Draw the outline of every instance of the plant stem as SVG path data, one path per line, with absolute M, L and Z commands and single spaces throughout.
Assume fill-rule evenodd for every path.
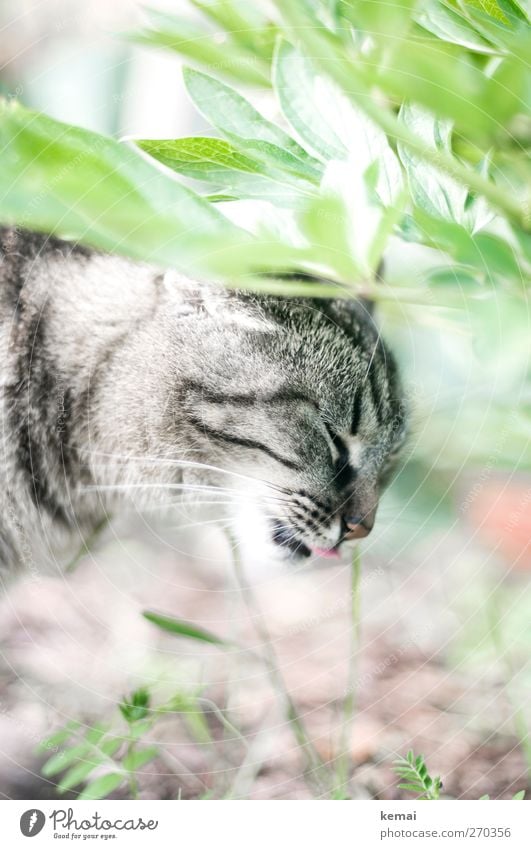
M 350 634 L 346 694 L 343 702 L 342 721 L 340 734 L 338 763 L 336 772 L 337 790 L 341 791 L 348 782 L 350 761 L 350 741 L 357 701 L 356 681 L 358 669 L 358 662 L 361 639 L 361 621 L 360 614 L 361 592 L 361 556 L 359 546 L 356 546 L 352 558 L 350 572 L 350 596 L 351 600 L 350 613 Z
M 134 799 L 138 799 L 139 795 L 139 786 L 137 777 L 136 772 L 133 768 L 129 768 L 127 771 L 130 790 L 131 796 Z M 136 740 L 130 739 L 127 746 L 127 756 L 130 757 L 134 753 L 135 745 Z
M 83 556 L 89 553 L 93 545 L 98 539 L 110 520 L 108 516 L 106 516 L 97 523 L 82 544 L 78 551 L 65 567 L 63 571 L 66 573 L 72 573 L 77 567 Z
M 294 30 L 294 35 L 304 45 L 305 51 L 322 72 L 336 81 L 346 96 L 351 100 L 389 136 L 415 151 L 419 158 L 448 174 L 474 192 L 486 198 L 492 205 L 527 231 L 531 229 L 531 204 L 521 203 L 497 185 L 463 164 L 447 152 L 433 148 L 417 136 L 389 110 L 377 104 L 371 95 L 372 81 L 350 58 L 339 40 L 321 27 L 316 26 L 299 5 L 291 0 L 274 0 L 288 25 Z
M 315 748 L 311 740 L 290 694 L 280 669 L 277 656 L 273 647 L 272 640 L 259 605 L 251 588 L 246 580 L 241 561 L 238 544 L 230 532 L 226 532 L 230 543 L 233 557 L 233 568 L 237 585 L 250 614 L 255 629 L 262 643 L 263 653 L 263 658 L 269 677 L 275 691 L 280 694 L 285 704 L 286 715 L 295 737 L 297 743 L 301 748 L 307 761 L 306 778 L 314 784 L 319 794 L 323 793 L 329 782 L 325 778 L 326 767 Z

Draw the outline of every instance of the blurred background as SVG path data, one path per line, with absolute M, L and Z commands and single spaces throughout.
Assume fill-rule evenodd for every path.
M 529 314 L 484 315 L 479 333 L 470 333 L 478 316 L 459 310 L 386 303 L 380 309 L 381 326 L 401 362 L 413 413 L 413 429 L 402 470 L 382 502 L 376 529 L 362 548 L 361 641 L 355 680 L 356 712 L 347 740 L 353 798 L 403 798 L 390 764 L 410 747 L 423 753 L 432 772 L 443 776 L 445 794 L 457 798 L 507 798 L 530 785 L 531 524 Z M 37 742 L 72 718 L 87 724 L 114 719 L 119 698 L 140 686 L 148 686 L 155 704 L 177 695 L 180 707 L 151 732 L 161 754 L 141 772 L 141 795 L 147 798 L 312 798 L 317 794 L 303 774 L 301 754 L 285 716 L 282 697 L 252 653 L 264 648 L 255 613 L 246 606 L 233 576 L 229 544 L 215 525 L 199 527 L 187 513 L 163 518 L 134 510 L 127 517 L 109 526 L 67 576 L 26 575 L 0 601 L 0 794 L 6 798 L 55 798 L 56 778 L 42 778 Z M 185 95 L 178 56 L 121 37 L 142 25 L 142 12 L 137 2 L 3 1 L 1 9 L 0 86 L 2 93 L 57 118 L 115 136 L 170 137 L 205 133 L 205 125 Z M 350 563 L 305 563 L 253 576 L 253 587 L 287 686 L 321 757 L 332 765 L 338 758 L 341 705 L 346 693 L 350 630 Z M 246 647 L 227 651 L 161 633 L 140 615 L 145 608 L 163 611 Z M 385 269 L 390 280 L 420 280 L 431 260 L 428 249 L 391 242 Z M 275 107 L 263 93 L 263 110 L 272 115 Z M 180 3 L 167 1 L 157 6 L 179 12 Z

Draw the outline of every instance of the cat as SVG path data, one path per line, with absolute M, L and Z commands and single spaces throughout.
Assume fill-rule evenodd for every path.
M 43 550 L 81 539 L 132 495 L 145 506 L 185 498 L 195 503 L 212 502 L 234 523 L 236 536 L 268 556 L 299 558 L 337 553 L 344 541 L 365 537 L 373 527 L 379 496 L 395 468 L 407 431 L 406 404 L 396 362 L 380 336 L 366 303 L 358 301 L 267 297 L 224 288 L 35 233 L 1 227 L 0 304 L 2 461 L 0 487 L 0 564 L 5 576 L 41 559 Z

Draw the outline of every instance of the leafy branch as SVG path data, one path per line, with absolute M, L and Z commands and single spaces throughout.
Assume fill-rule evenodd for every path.
M 422 755 L 415 756 L 413 750 L 409 750 L 405 758 L 401 756 L 394 761 L 393 771 L 401 780 L 397 787 L 415 794 L 419 799 L 436 800 L 440 799 L 440 791 L 442 787 L 442 783 L 440 777 L 432 778 L 428 772 L 426 764 Z
M 127 725 L 127 733 L 117 731 L 111 726 L 98 724 L 84 728 L 80 722 L 70 722 L 61 729 L 43 740 L 38 747 L 38 752 L 46 752 L 61 746 L 44 764 L 41 771 L 44 777 L 53 778 L 63 773 L 57 785 L 58 792 L 62 794 L 84 784 L 84 788 L 79 795 L 78 799 L 98 799 L 107 797 L 114 791 L 128 785 L 130 798 L 138 798 L 138 770 L 159 756 L 159 747 L 154 745 L 139 745 L 139 741 L 151 728 L 158 715 L 150 709 L 150 699 L 148 691 L 141 687 L 118 705 L 119 711 Z
M 429 773 L 423 755 L 415 756 L 414 751 L 410 749 L 405 757 L 401 756 L 393 762 L 393 770 L 400 780 L 398 787 L 416 795 L 419 800 L 428 800 L 432 801 L 439 800 L 442 783 L 440 776 L 432 777 Z M 513 794 L 512 800 L 523 800 L 525 796 L 525 789 Z M 488 794 L 479 798 L 486 801 L 490 798 Z
M 337 82 L 348 97 L 391 138 L 414 151 L 420 159 L 457 180 L 474 192 L 486 198 L 496 208 L 513 220 L 526 231 L 531 230 L 531 205 L 529 197 L 525 202 L 521 202 L 476 171 L 466 166 L 446 151 L 433 149 L 406 126 L 390 109 L 382 107 L 375 101 L 371 90 L 374 79 L 360 64 L 349 57 L 341 39 L 320 26 L 316 26 L 315 18 L 305 8 L 305 3 L 295 3 L 290 0 L 274 0 L 295 39 L 300 43 L 307 54 L 322 72 Z

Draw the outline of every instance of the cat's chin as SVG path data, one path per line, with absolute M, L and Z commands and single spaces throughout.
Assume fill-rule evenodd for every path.
M 296 535 L 292 528 L 284 525 L 279 521 L 266 516 L 251 505 L 239 509 L 235 518 L 234 527 L 244 562 L 262 574 L 274 572 L 281 569 L 313 562 L 323 558 L 330 560 L 338 559 L 340 555 L 339 547 L 332 545 L 330 547 L 318 546 Z
M 292 529 L 284 525 L 279 521 L 274 520 L 271 524 L 270 534 L 272 543 L 279 549 L 284 558 L 304 559 L 310 557 L 312 553 L 312 549 L 300 538 L 295 535 Z
M 290 559 L 296 561 L 302 560 L 313 557 L 322 557 L 326 559 L 337 559 L 340 555 L 338 546 L 335 546 L 330 548 L 308 545 L 301 539 L 297 538 L 287 529 L 276 527 L 272 534 L 272 539 L 277 548 L 280 549 L 279 556 L 283 559 Z
M 271 519 L 252 505 L 240 505 L 234 517 L 234 529 L 243 562 L 252 575 L 261 579 L 283 573 L 285 569 L 298 563 L 304 563 L 312 552 L 304 546 L 297 551 L 293 550 L 274 541 L 272 532 Z

